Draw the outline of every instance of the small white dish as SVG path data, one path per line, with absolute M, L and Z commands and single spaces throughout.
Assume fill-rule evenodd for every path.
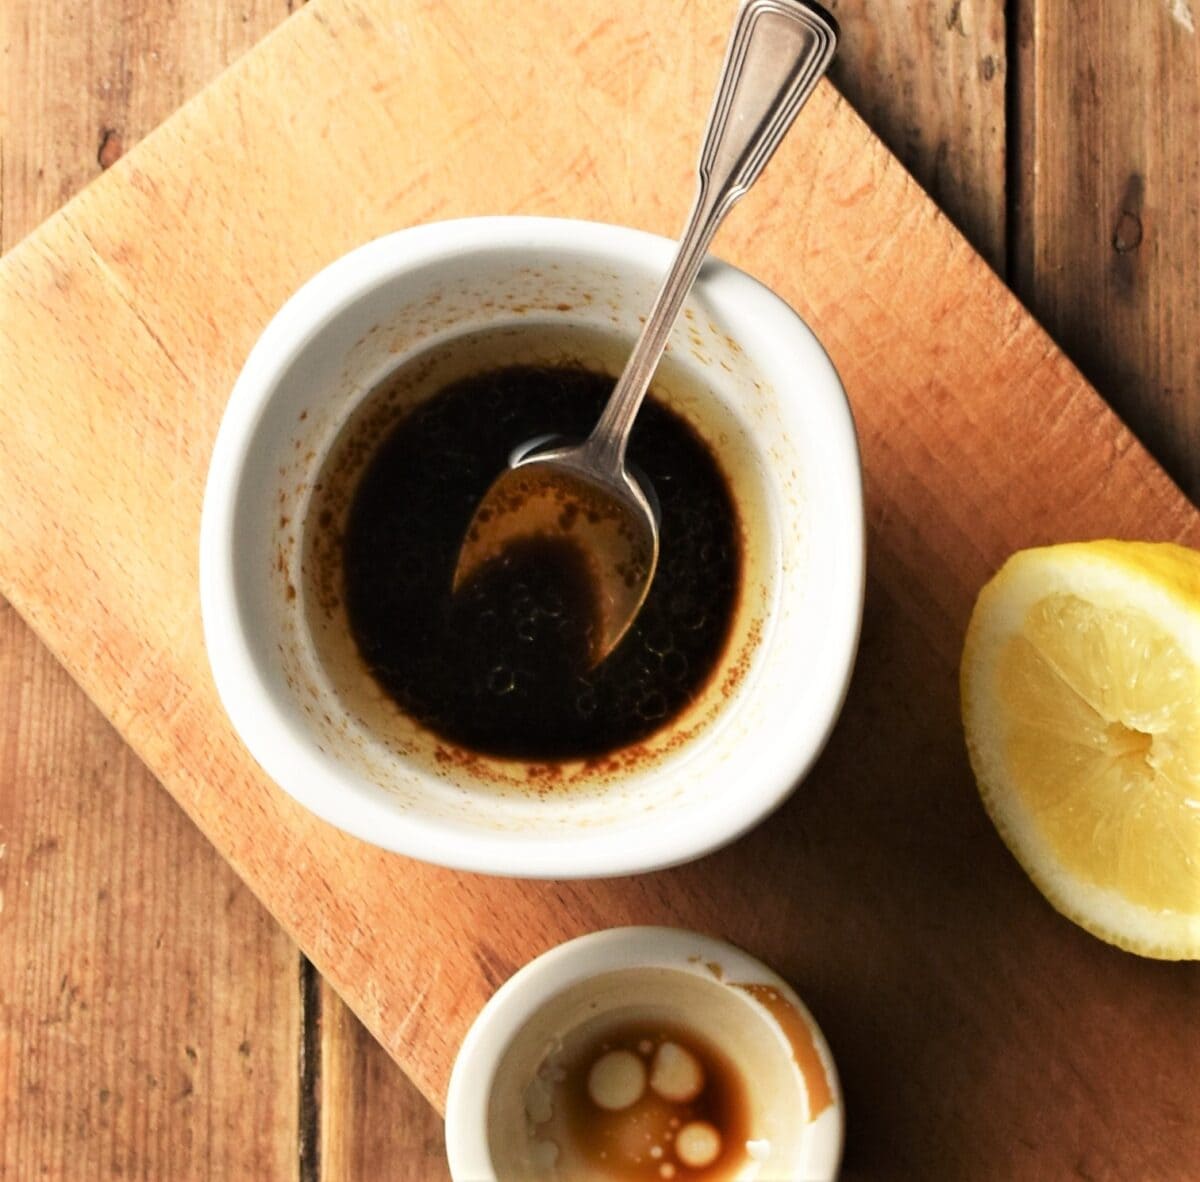
M 667 240 L 613 225 L 540 218 L 480 218 L 415 227 L 372 242 L 328 266 L 286 303 L 257 342 L 230 397 L 211 461 L 201 526 L 200 593 L 206 644 L 218 692 L 244 744 L 276 783 L 314 813 L 364 840 L 413 857 L 468 870 L 533 877 L 578 877 L 635 873 L 691 860 L 734 839 L 780 805 L 807 773 L 832 729 L 847 689 L 857 646 L 865 569 L 861 475 L 852 418 L 838 377 L 817 340 L 793 310 L 750 276 L 712 259 L 706 264 L 670 342 L 657 389 L 701 431 L 727 471 L 744 526 L 744 586 L 726 653 L 697 701 L 632 756 L 556 769 L 549 789 L 523 765 L 459 755 L 401 715 L 355 663 L 344 621 L 318 615 L 309 553 L 325 470 L 343 429 L 384 375 L 417 357 L 436 357 L 436 372 L 458 377 L 471 362 L 467 339 L 480 332 L 510 335 L 516 360 L 538 361 L 539 331 L 575 331 L 598 364 L 619 368 L 675 246 Z
M 575 1182 L 580 1175 L 556 1167 L 563 1159 L 563 1147 L 546 1141 L 542 1132 L 550 1119 L 545 1092 L 545 1078 L 555 1079 L 552 1059 L 574 1034 L 645 1017 L 690 1028 L 713 1044 L 735 1065 L 747 1091 L 751 1148 L 733 1178 L 740 1182 L 825 1182 L 837 1176 L 844 1135 L 843 1101 L 831 1052 L 815 1020 L 787 983 L 765 965 L 726 942 L 692 932 L 660 927 L 634 927 L 598 932 L 563 944 L 528 964 L 503 985 L 481 1011 L 464 1040 L 453 1070 L 446 1104 L 446 1145 L 453 1182 Z

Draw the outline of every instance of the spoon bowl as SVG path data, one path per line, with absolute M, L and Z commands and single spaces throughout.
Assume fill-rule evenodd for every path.
M 468 527 L 455 570 L 453 588 L 456 596 L 490 564 L 501 562 L 514 542 L 535 537 L 548 548 L 571 549 L 586 571 L 592 599 L 588 632 L 589 665 L 596 665 L 616 647 L 636 617 L 649 590 L 657 566 L 659 550 L 657 499 L 624 464 L 614 478 L 591 460 L 589 443 L 553 446 L 538 441 L 521 449 L 485 494 Z
M 657 566 L 659 539 L 653 493 L 627 470 L 625 455 L 630 431 L 668 341 L 669 333 L 698 274 L 709 244 L 728 211 L 753 185 L 830 63 L 837 45 L 837 24 L 823 9 L 804 0 L 745 0 L 736 16 L 700 154 L 696 197 L 677 251 L 633 351 L 591 435 L 582 444 L 545 450 L 528 444 L 516 450 L 508 468 L 490 487 L 470 522 L 456 566 L 453 585 L 456 595 L 490 563 L 503 563 L 505 550 L 517 540 L 534 539 L 576 550 L 592 584 L 593 609 L 588 648 L 591 665 L 601 662 L 627 633 L 646 597 Z

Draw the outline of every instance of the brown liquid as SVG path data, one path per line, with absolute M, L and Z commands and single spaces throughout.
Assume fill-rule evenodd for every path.
M 593 669 L 589 657 L 597 605 L 580 556 L 567 546 L 535 541 L 512 547 L 454 596 L 451 587 L 458 552 L 476 506 L 516 445 L 542 434 L 585 436 L 614 386 L 610 376 L 568 366 L 505 366 L 454 382 L 406 414 L 381 444 L 365 470 L 349 511 L 342 543 L 346 610 L 358 649 L 375 679 L 406 713 L 447 741 L 483 754 L 537 761 L 595 757 L 642 740 L 668 723 L 700 694 L 727 642 L 741 577 L 740 531 L 735 506 L 722 472 L 704 443 L 686 421 L 650 396 L 640 413 L 628 454 L 657 492 L 661 508 L 659 569 L 637 620 L 615 652 Z
M 720 1051 L 688 1029 L 659 1022 L 631 1022 L 607 1031 L 577 1049 L 566 1064 L 555 1107 L 561 1103 L 572 1156 L 581 1157 L 591 1169 L 607 1174 L 616 1182 L 722 1182 L 732 1179 L 747 1159 L 746 1141 L 750 1135 L 748 1105 L 741 1077 Z M 594 1101 L 590 1077 L 596 1062 L 615 1050 L 637 1055 L 649 1079 L 639 1100 L 618 1111 L 607 1111 Z M 692 1057 L 702 1071 L 702 1086 L 693 1099 L 675 1100 L 659 1095 L 652 1085 L 655 1059 L 664 1043 L 671 1043 Z M 715 1157 L 704 1165 L 688 1165 L 680 1141 L 698 1121 L 714 1130 L 721 1146 Z

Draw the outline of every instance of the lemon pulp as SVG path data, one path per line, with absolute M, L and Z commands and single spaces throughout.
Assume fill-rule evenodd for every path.
M 1051 595 L 1030 608 L 1023 633 L 1011 640 L 1000 657 L 999 694 L 1010 706 L 1004 742 L 1013 787 L 1068 872 L 1147 907 L 1186 910 L 1196 907 L 1200 892 L 1200 800 L 1192 797 L 1200 780 L 1200 701 L 1197 670 L 1166 633 L 1140 612 L 1100 609 L 1074 595 Z
M 968 631 L 962 666 L 963 710 L 968 747 L 984 804 L 1016 858 L 1055 906 L 1091 932 L 1131 950 L 1171 959 L 1200 956 L 1200 555 L 1178 546 L 1105 542 L 1050 547 L 1017 553 L 980 594 Z

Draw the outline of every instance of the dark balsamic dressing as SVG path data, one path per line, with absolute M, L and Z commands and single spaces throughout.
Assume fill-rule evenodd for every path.
M 660 562 L 648 596 L 629 634 L 605 661 L 591 669 L 588 656 L 596 611 L 586 565 L 572 545 L 535 540 L 513 546 L 454 596 L 450 589 L 458 551 L 475 508 L 517 444 L 539 435 L 586 436 L 613 387 L 613 378 L 576 366 L 502 366 L 453 382 L 406 414 L 379 444 L 353 497 L 343 537 L 345 603 L 355 642 L 372 675 L 406 713 L 452 744 L 488 755 L 537 761 L 596 757 L 643 740 L 674 718 L 699 694 L 723 653 L 737 600 L 742 558 L 737 512 L 723 473 L 704 442 L 685 420 L 651 395 L 640 412 L 628 456 L 653 485 L 661 505 Z

